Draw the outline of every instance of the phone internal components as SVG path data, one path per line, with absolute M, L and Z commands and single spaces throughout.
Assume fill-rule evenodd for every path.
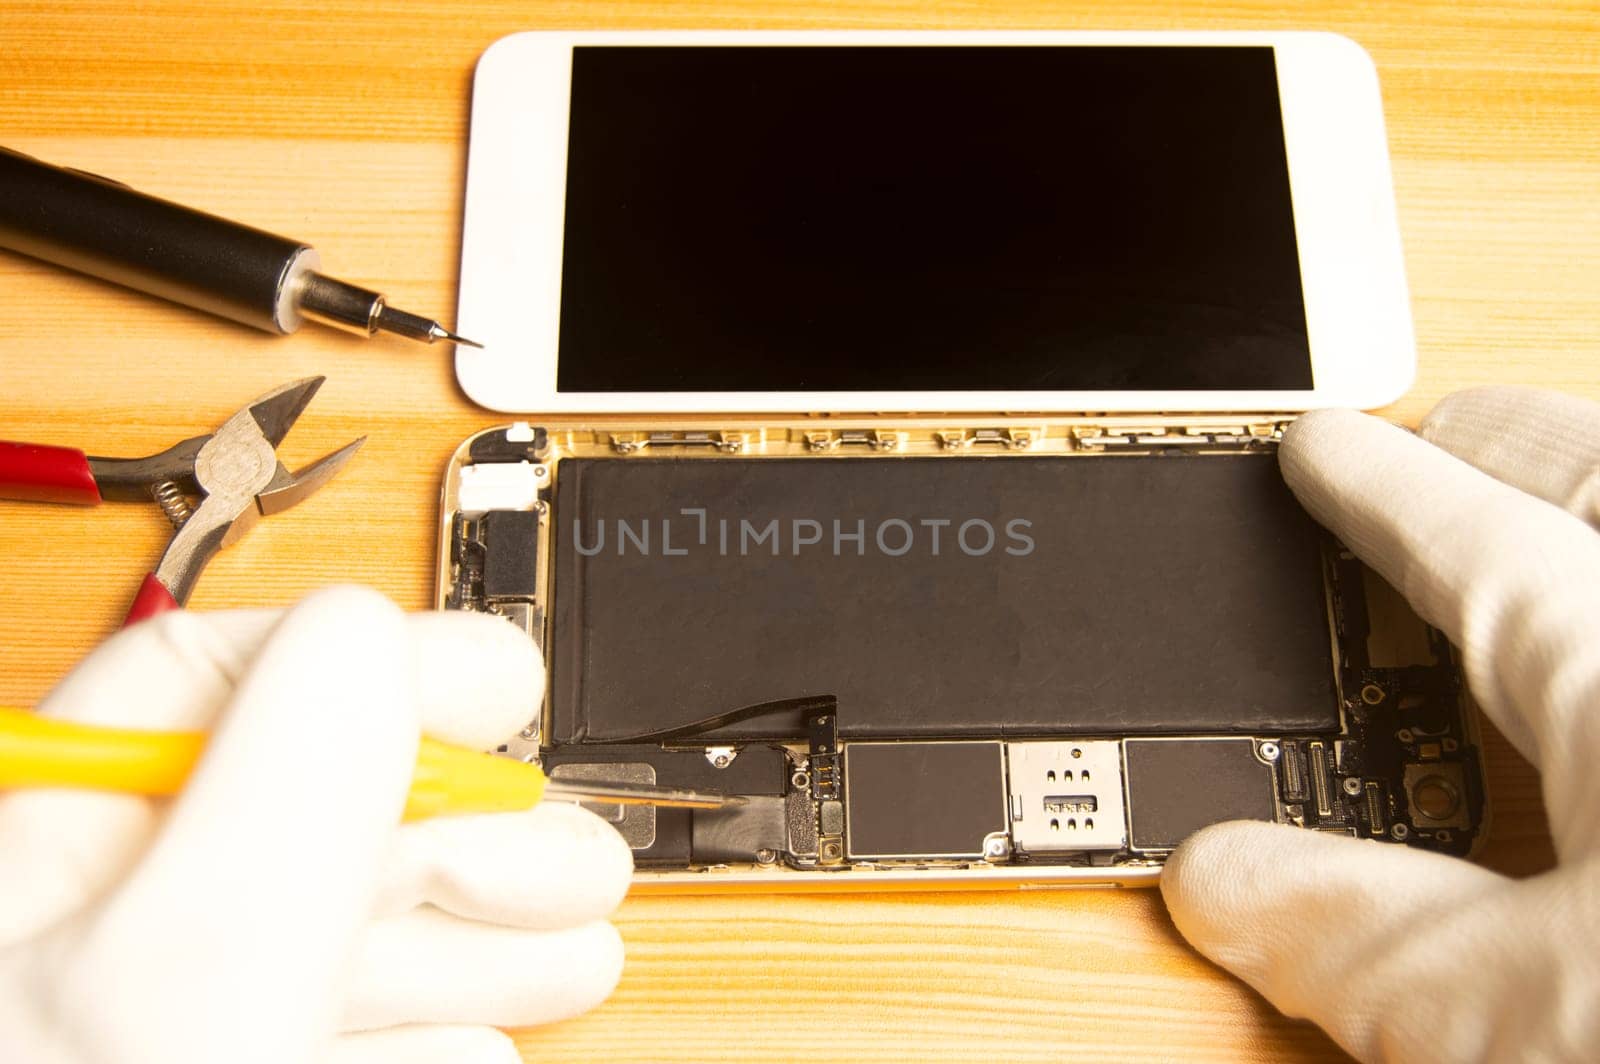
M 614 779 L 741 795 L 752 801 L 759 797 L 781 798 L 789 788 L 789 760 L 784 750 L 763 743 L 738 746 L 738 754 L 720 767 L 707 758 L 705 749 L 668 749 L 646 745 L 581 745 L 544 749 L 540 759 L 554 778 L 573 772 L 586 779 Z M 613 806 L 596 809 L 603 817 L 620 812 L 621 820 L 614 820 L 634 851 L 635 862 L 641 866 L 677 867 L 691 863 L 695 810 L 644 806 Z M 652 825 L 649 835 L 643 830 L 646 820 Z M 631 774 L 648 770 L 648 778 Z
M 1008 821 L 1002 744 L 997 742 L 861 742 L 845 744 L 845 791 L 847 851 L 851 859 L 929 858 L 982 858 L 985 837 L 1007 829 Z
M 1387 821 L 1386 805 L 1383 786 L 1375 780 L 1367 780 L 1364 785 L 1365 817 L 1369 835 L 1380 836 L 1385 834 L 1388 828 Z
M 1464 771 L 1459 761 L 1433 764 L 1414 763 L 1403 766 L 1404 784 L 1408 797 L 1412 826 L 1420 828 L 1462 829 L 1470 826 L 1469 809 Z
M 542 717 L 503 749 L 552 772 L 727 792 L 745 801 L 720 811 L 612 806 L 598 809 L 630 843 L 638 869 L 683 883 L 741 882 L 742 869 L 913 885 L 924 875 L 999 879 L 1142 878 L 1193 830 L 1243 817 L 1465 855 L 1481 833 L 1485 798 L 1453 649 L 1340 545 L 1312 524 L 1283 486 L 1271 447 L 1194 454 L 1127 436 L 1132 454 L 1106 444 L 1038 454 L 1036 430 L 933 433 L 940 455 L 905 450 L 917 433 L 807 428 L 775 455 L 776 435 L 679 430 L 621 435 L 521 428 L 471 453 L 486 475 L 460 478 L 461 508 L 447 519 L 445 603 L 509 617 L 545 649 L 551 689 Z
M 628 805 L 584 801 L 579 804 L 613 825 L 633 850 L 646 850 L 655 845 L 657 828 L 657 808 L 649 805 Z M 657 783 L 655 769 L 648 763 L 623 763 L 601 764 L 566 764 L 554 766 L 549 772 L 550 779 L 599 780 L 652 785 Z
M 1284 741 L 1281 745 L 1279 765 L 1280 775 L 1280 793 L 1285 801 L 1294 802 L 1303 802 L 1308 798 L 1307 783 L 1308 766 L 1305 755 L 1298 743 Z
M 1123 849 L 1126 842 L 1121 743 L 1103 740 L 1074 742 L 1013 742 L 1006 745 L 1007 752 L 1012 842 L 1017 849 L 1027 853 Z
M 837 736 L 837 715 L 830 711 L 819 711 L 806 715 L 806 726 L 809 742 L 810 786 L 816 800 L 826 802 L 839 800 L 841 796 L 841 771 L 839 747 Z
M 692 812 L 691 855 L 696 863 L 709 865 L 740 862 L 772 863 L 787 851 L 789 834 L 783 798 L 759 796 L 747 798 L 743 804 L 713 810 L 699 809 Z
M 797 778 L 802 782 L 786 796 L 785 802 L 788 837 L 786 852 L 794 858 L 802 860 L 814 860 L 819 852 L 818 811 L 812 800 L 809 788 L 805 785 L 806 777 L 805 773 L 797 773 Z
M 485 551 L 483 570 L 483 594 L 490 599 L 531 598 L 537 593 L 537 551 L 528 546 L 537 543 L 539 515 L 533 511 L 494 510 L 484 514 L 480 520 Z
M 844 859 L 845 810 L 843 802 L 838 800 L 822 800 L 816 805 L 818 828 L 818 847 L 819 861 L 824 864 L 838 864 Z
M 1124 743 L 1132 848 L 1139 851 L 1170 850 L 1192 833 L 1210 824 L 1233 819 L 1276 820 L 1272 767 L 1258 757 L 1254 739 L 1129 739 Z
M 460 512 L 455 516 L 451 550 L 453 583 L 448 602 L 451 607 L 499 613 L 537 640 L 541 638 L 542 615 L 537 607 L 540 530 L 540 514 L 532 510 L 491 510 L 472 516 Z
M 1328 744 L 1320 740 L 1312 740 L 1306 747 L 1311 786 L 1317 815 L 1320 821 L 1342 821 L 1342 805 L 1335 796 L 1332 778 L 1333 774 L 1330 758 L 1332 754 Z

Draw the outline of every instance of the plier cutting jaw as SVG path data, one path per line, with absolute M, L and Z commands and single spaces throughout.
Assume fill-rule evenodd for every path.
M 93 505 L 102 500 L 156 500 L 175 526 L 175 532 L 157 566 L 144 580 L 125 623 L 185 605 L 203 568 L 219 550 L 237 541 L 259 520 L 297 504 L 331 479 L 365 441 L 365 436 L 293 473 L 277 459 L 276 448 L 324 381 L 319 375 L 290 383 L 265 394 L 229 418 L 215 433 L 189 438 L 156 455 L 134 459 L 91 457 L 75 449 L 0 442 L 0 497 Z M 189 497 L 199 497 L 199 505 L 191 507 Z

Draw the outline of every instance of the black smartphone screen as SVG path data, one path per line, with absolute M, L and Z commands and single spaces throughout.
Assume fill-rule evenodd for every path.
M 659 47 L 575 47 L 573 55 L 557 383 L 562 392 L 675 392 L 1185 390 L 1300 390 L 1313 385 L 1273 48 L 1264 47 Z

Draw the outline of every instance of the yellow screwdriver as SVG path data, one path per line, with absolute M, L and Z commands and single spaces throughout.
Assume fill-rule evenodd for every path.
M 70 787 L 153 796 L 179 794 L 203 751 L 207 737 L 201 732 L 156 732 L 81 724 L 40 717 L 30 712 L 0 707 L 0 790 L 25 787 Z M 742 804 L 743 798 L 713 792 L 639 784 L 549 779 L 538 766 L 508 757 L 471 750 L 422 737 L 403 819 L 410 821 L 436 816 L 517 811 L 530 808 L 545 798 L 617 804 L 633 804 L 713 809 Z

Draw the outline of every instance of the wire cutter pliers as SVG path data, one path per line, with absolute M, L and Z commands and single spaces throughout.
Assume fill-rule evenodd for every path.
M 0 498 L 93 505 L 103 500 L 155 500 L 177 529 L 156 568 L 145 577 L 124 624 L 185 605 L 204 566 L 218 550 L 238 540 L 262 515 L 272 515 L 295 505 L 329 480 L 364 442 L 364 436 L 293 474 L 277 459 L 275 449 L 324 381 L 321 375 L 296 381 L 269 392 L 229 418 L 215 433 L 189 438 L 158 454 L 136 459 L 91 457 L 73 448 L 0 442 Z M 190 505 L 189 497 L 199 497 L 198 506 Z

